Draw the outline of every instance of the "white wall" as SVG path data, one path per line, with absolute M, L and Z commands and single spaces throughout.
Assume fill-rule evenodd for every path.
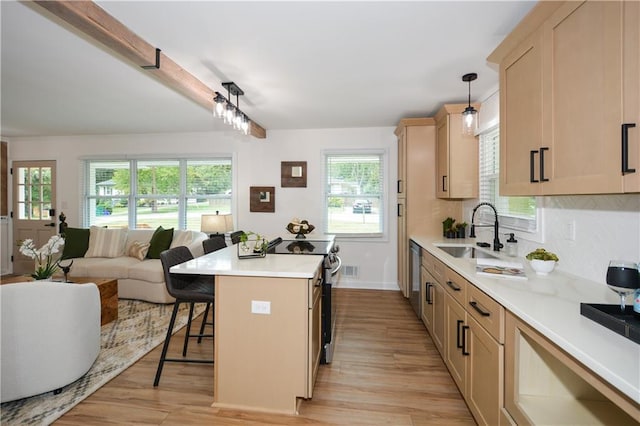
M 177 134 L 86 136 L 7 139 L 10 146 L 10 161 L 23 160 L 57 160 L 58 192 L 57 211 L 64 211 L 70 226 L 81 226 L 81 198 L 82 159 L 103 157 L 168 156 L 190 157 L 220 153 L 235 155 L 236 160 L 234 198 L 234 212 L 237 229 L 250 230 L 271 236 L 286 235 L 285 227 L 292 217 L 305 218 L 319 230 L 323 230 L 323 150 L 384 149 L 387 155 L 388 182 L 395 182 L 397 173 L 396 139 L 392 127 L 377 128 L 270 131 L 266 140 L 245 137 L 233 132 L 220 132 Z M 358 277 L 352 278 L 342 277 L 341 286 L 397 290 L 396 277 L 396 223 L 394 215 L 396 198 L 392 188 L 387 187 L 386 239 L 369 241 L 349 241 L 337 239 L 343 264 L 358 267 Z M 280 188 L 280 161 L 307 161 L 307 188 Z M 275 213 L 249 213 L 249 186 L 275 186 Z

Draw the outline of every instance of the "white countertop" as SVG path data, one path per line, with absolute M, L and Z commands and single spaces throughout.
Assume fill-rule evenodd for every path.
M 435 246 L 468 244 L 475 247 L 476 239 L 448 239 L 414 235 L 409 237 L 517 316 L 637 403 L 640 403 L 640 345 L 604 327 L 580 314 L 580 303 L 619 304 L 619 297 L 604 284 L 583 279 L 556 270 L 547 276 L 539 276 L 530 268 L 527 259 L 507 257 L 501 252 L 500 257 L 505 260 L 522 262 L 525 266 L 528 280 L 520 280 L 498 277 L 494 278 L 475 274 L 475 259 L 455 258 Z
M 287 278 L 312 278 L 323 260 L 323 255 L 303 255 L 269 254 L 262 258 L 239 259 L 237 255 L 237 246 L 233 245 L 169 268 L 170 272 L 184 274 L 253 276 Z

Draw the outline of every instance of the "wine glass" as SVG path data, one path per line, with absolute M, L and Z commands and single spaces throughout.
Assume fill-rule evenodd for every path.
M 638 269 L 638 264 L 630 261 L 616 260 L 609 261 L 606 277 L 607 284 L 612 290 L 620 295 L 620 303 L 621 311 L 625 312 L 625 301 L 627 295 L 632 293 L 638 288 L 640 288 L 640 277 Z

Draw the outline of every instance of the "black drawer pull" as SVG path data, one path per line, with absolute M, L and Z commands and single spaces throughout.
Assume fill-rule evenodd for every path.
M 549 179 L 544 177 L 545 176 L 544 169 L 544 152 L 549 150 L 549 148 L 547 147 L 541 147 L 540 150 L 540 182 L 545 182 L 549 181 Z
M 470 355 L 470 352 L 467 351 L 466 338 L 466 333 L 469 328 L 469 326 L 466 326 L 466 325 L 462 327 L 462 353 L 465 357 L 466 356 Z
M 634 168 L 630 168 L 628 163 L 629 159 L 628 150 L 628 129 L 631 128 L 636 127 L 636 123 L 626 123 L 622 125 L 622 166 L 621 170 L 623 175 L 637 172 Z
M 446 185 L 446 181 L 447 177 L 448 176 L 444 175 L 442 177 L 442 190 L 443 192 L 447 192 L 448 190 Z
M 397 180 L 397 193 L 400 194 L 403 192 L 402 189 L 402 180 Z
M 461 288 L 453 283 L 452 281 L 446 281 L 446 284 L 455 291 L 461 291 Z
M 433 304 L 433 302 L 430 295 L 431 294 L 430 289 L 434 286 L 429 282 L 427 282 L 425 283 L 426 287 L 426 301 L 429 305 Z
M 481 308 L 479 304 L 475 301 L 470 301 L 469 304 L 470 305 L 479 313 L 483 316 L 485 316 L 487 317 L 491 315 L 491 313 Z
M 535 179 L 535 171 L 534 173 L 535 167 L 535 155 L 539 152 L 536 150 L 531 150 L 530 153 L 530 182 L 533 183 L 538 183 L 539 181 Z
M 457 348 L 463 348 L 464 338 L 462 339 L 463 341 L 461 342 L 461 336 L 460 329 L 460 325 L 464 323 L 464 321 L 462 320 L 457 320 L 456 331 L 456 344 Z

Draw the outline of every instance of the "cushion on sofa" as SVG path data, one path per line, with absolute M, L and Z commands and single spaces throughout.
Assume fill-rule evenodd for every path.
M 137 258 L 139 260 L 144 260 L 148 252 L 151 243 L 143 243 L 138 241 L 134 241 L 127 249 L 127 255 L 131 257 Z
M 87 252 L 85 253 L 85 257 L 100 257 L 113 258 L 115 257 L 124 256 L 125 244 L 127 233 L 127 229 L 114 228 L 114 229 L 105 228 L 94 226 L 90 227 L 89 246 Z
M 159 259 L 162 251 L 169 249 L 173 238 L 174 228 L 165 229 L 160 225 L 156 230 L 151 238 L 149 250 L 147 254 L 147 259 Z
M 119 256 L 121 257 L 109 258 L 91 258 L 86 260 L 101 260 L 90 265 L 85 276 L 96 277 L 105 277 L 121 279 L 122 278 L 128 278 L 128 272 L 129 268 L 142 262 L 137 259 L 127 256 Z M 72 267 L 72 272 L 75 266 L 75 261 Z
M 193 235 L 192 231 L 188 230 L 174 230 L 173 239 L 169 248 L 173 248 L 179 246 L 189 246 L 193 240 Z
M 135 263 L 128 268 L 127 274 L 129 279 L 136 279 L 138 280 L 156 283 L 164 283 L 164 275 L 160 259 L 145 259 L 144 261 Z
M 89 246 L 90 230 L 82 228 L 72 228 L 68 227 L 65 231 L 65 240 L 63 252 L 61 259 L 67 259 L 83 257 L 87 251 Z

